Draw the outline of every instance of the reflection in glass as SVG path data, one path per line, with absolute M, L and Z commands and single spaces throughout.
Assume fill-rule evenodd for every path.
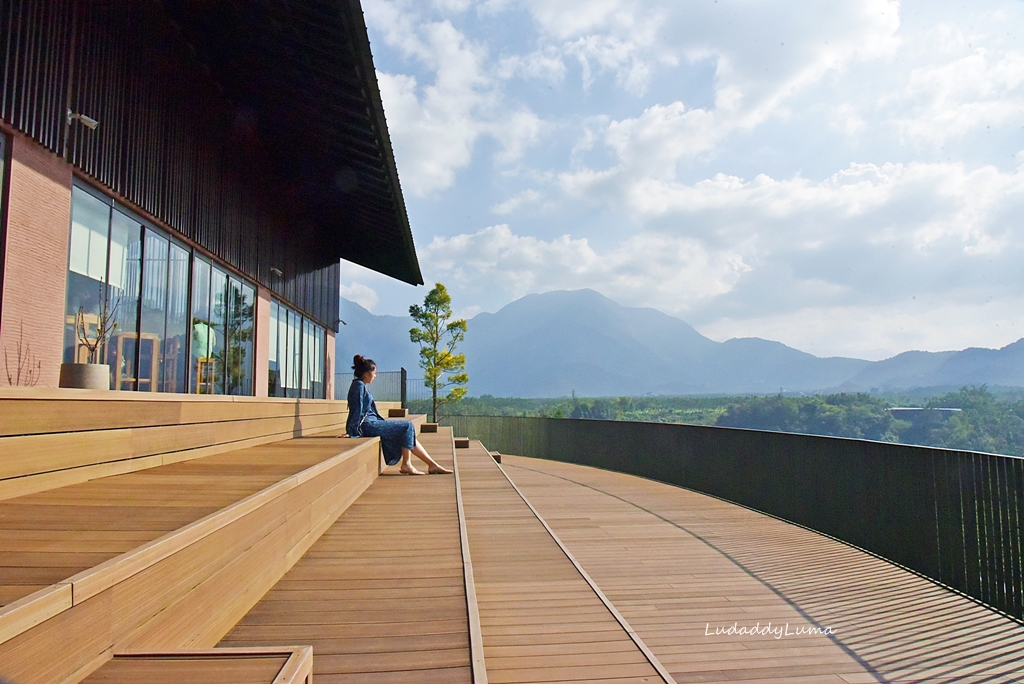
M 224 384 L 226 349 L 225 331 L 227 316 L 227 304 L 226 299 L 228 275 L 216 267 L 212 267 L 211 284 L 211 305 L 210 326 L 213 333 L 211 349 L 214 360 L 212 380 L 214 394 L 224 394 Z
M 94 333 L 100 317 L 106 295 L 106 272 L 111 209 L 109 203 L 99 199 L 75 186 L 72 193 L 72 205 L 65 324 L 64 363 L 88 363 L 88 350 L 78 339 L 75 328 L 77 314 L 81 309 L 89 334 Z M 100 349 L 100 362 L 105 362 L 106 349 Z
M 136 388 L 137 374 L 138 335 L 137 330 L 141 267 L 142 237 L 142 225 L 116 209 L 112 214 L 110 233 L 108 277 L 108 305 L 114 312 L 117 325 L 111 336 L 107 359 L 111 367 L 111 387 L 118 390 L 132 390 Z
M 147 228 L 145 232 L 142 290 L 141 322 L 139 341 L 139 358 L 138 389 L 142 391 L 156 392 L 161 390 L 163 383 L 161 376 L 163 343 L 166 332 L 166 318 L 168 283 L 168 254 L 170 246 L 168 239 Z
M 163 355 L 161 373 L 162 382 L 161 391 L 183 393 L 187 391 L 185 383 L 187 368 L 185 356 L 189 332 L 188 307 L 190 254 L 188 250 L 172 242 L 168 254 L 168 288 L 166 330 L 162 351 Z
M 252 380 L 251 373 L 253 329 L 253 290 L 235 278 L 228 278 L 227 299 L 229 306 L 226 330 L 227 334 L 227 344 L 225 348 L 226 394 L 251 394 Z
M 64 362 L 87 362 L 89 350 L 79 341 L 75 328 L 77 314 L 81 310 L 89 335 L 94 336 L 105 305 L 116 325 L 106 345 L 98 349 L 98 362 L 111 364 L 111 388 L 127 390 L 253 395 L 255 288 L 223 271 L 158 230 L 144 224 L 106 198 L 99 198 L 77 185 L 73 186 L 67 285 Z M 277 307 L 278 334 L 272 337 L 273 357 L 281 372 L 271 377 L 279 385 L 286 369 L 299 379 L 297 360 L 288 358 L 288 350 L 299 352 L 296 341 L 286 342 L 292 327 L 301 321 L 293 312 L 289 323 L 285 307 Z M 3 140 L 0 135 L 0 163 Z
M 289 310 L 289 321 L 288 319 L 289 333 L 290 355 L 289 384 L 288 397 L 297 397 L 301 396 L 301 355 L 302 351 L 301 328 L 301 317 L 294 312 Z
M 287 397 L 324 398 L 324 354 L 327 330 L 275 301 L 271 303 L 269 338 L 269 379 L 268 396 Z
M 193 393 L 206 394 L 213 394 L 215 358 L 213 346 L 216 338 L 211 326 L 211 295 L 210 291 L 211 267 L 209 262 L 197 257 L 194 262 L 193 271 L 191 363 L 191 389 Z

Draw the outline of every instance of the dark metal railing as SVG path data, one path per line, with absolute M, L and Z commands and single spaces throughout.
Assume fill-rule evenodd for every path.
M 379 371 L 370 389 L 375 401 L 400 402 L 406 407 L 406 385 L 407 371 L 403 368 L 396 371 Z M 336 373 L 335 378 L 335 400 L 346 400 L 352 379 L 351 373 Z
M 507 453 L 582 464 L 645 477 L 716 496 L 825 533 L 897 563 L 963 593 L 1018 620 L 1024 620 L 1024 547 L 1020 529 L 1024 518 L 1024 458 L 841 438 L 716 427 L 594 420 L 514 417 L 448 416 L 442 421 L 458 434 L 482 441 L 488 448 Z

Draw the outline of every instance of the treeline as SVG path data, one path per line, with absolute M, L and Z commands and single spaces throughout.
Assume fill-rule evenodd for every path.
M 724 426 L 856 438 L 1024 456 L 1024 399 L 1020 394 L 1000 396 L 983 386 L 965 388 L 911 403 L 897 396 L 883 397 L 864 394 L 841 394 L 802 396 L 733 397 L 651 397 L 527 399 L 483 397 L 471 397 L 444 409 L 450 414 L 475 415 L 506 415 L 676 423 Z M 912 406 L 923 408 L 952 408 L 960 411 L 920 411 L 898 420 L 890 410 L 894 406 Z M 420 410 L 413 401 L 410 407 L 415 411 Z
M 862 394 L 845 394 L 805 397 L 767 397 L 747 398 L 730 407 L 716 419 L 715 425 L 859 438 L 956 449 L 1024 456 L 1024 400 L 1011 398 L 1002 399 L 983 387 L 967 387 L 931 398 L 920 407 L 926 409 L 961 409 L 957 411 L 923 411 L 908 413 L 908 419 L 896 419 L 889 410 L 893 405 L 891 401 Z
M 630 397 L 608 398 L 549 398 L 543 399 L 499 398 L 488 395 L 477 397 L 467 397 L 456 404 L 444 406 L 441 414 L 454 415 L 488 415 L 596 419 L 711 425 L 731 405 L 739 398 L 733 397 Z M 416 414 L 428 412 L 428 402 L 409 401 L 409 409 Z

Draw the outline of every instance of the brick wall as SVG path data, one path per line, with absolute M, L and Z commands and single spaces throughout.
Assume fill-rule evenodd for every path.
M 16 362 L 16 348 L 20 336 L 42 368 L 37 387 L 57 387 L 63 352 L 63 335 L 71 201 L 72 167 L 24 135 L 10 135 L 11 152 L 10 185 L 4 271 L 2 315 L 0 319 L 0 364 L 5 350 L 12 370 Z M 0 385 L 7 386 L 8 378 L 0 366 Z

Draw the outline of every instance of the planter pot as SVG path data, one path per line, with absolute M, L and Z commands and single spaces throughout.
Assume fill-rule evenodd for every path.
M 59 387 L 64 388 L 72 388 L 102 390 L 110 390 L 110 366 L 105 364 L 93 364 L 63 363 L 60 368 Z

